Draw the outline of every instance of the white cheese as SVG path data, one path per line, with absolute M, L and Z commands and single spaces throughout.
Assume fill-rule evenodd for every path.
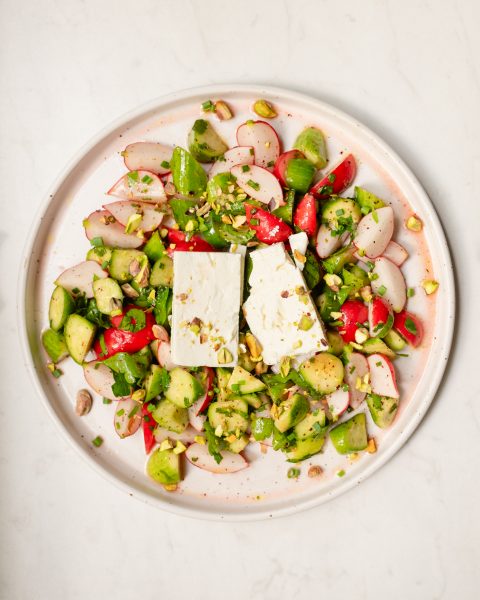
M 300 232 L 289 236 L 289 241 L 295 263 L 299 270 L 303 271 L 304 267 L 304 263 L 301 258 L 297 258 L 296 253 L 302 257 L 305 257 L 306 252 L 308 245 L 308 235 L 304 232 Z
M 243 257 L 239 253 L 213 252 L 175 252 L 173 260 L 174 274 L 172 312 L 172 332 L 171 341 L 172 361 L 179 366 L 234 366 L 238 361 L 239 313 L 242 291 L 241 283 L 243 276 Z
M 247 248 L 245 245 L 237 244 L 231 244 L 229 250 L 231 253 L 235 253 L 240 254 L 242 258 L 241 265 L 241 294 L 243 298 L 244 279 L 245 261 L 247 252 Z
M 262 346 L 262 354 L 264 362 L 269 365 L 279 363 L 282 358 L 288 356 L 293 357 L 326 350 L 328 346 L 324 326 L 318 315 L 302 275 L 293 263 L 286 251 L 283 242 L 250 253 L 253 265 L 249 281 L 251 288 L 250 295 L 242 307 L 250 329 Z

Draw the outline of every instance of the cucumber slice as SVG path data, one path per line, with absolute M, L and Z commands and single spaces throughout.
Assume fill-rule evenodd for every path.
M 236 366 L 233 371 L 228 382 L 228 389 L 239 394 L 246 394 L 255 393 L 261 391 L 266 387 L 263 382 L 252 375 L 240 366 Z
M 92 283 L 94 296 L 98 310 L 103 314 L 112 316 L 121 312 L 123 300 L 123 294 L 118 282 L 111 278 L 107 278 L 103 279 L 98 279 Z
M 294 158 L 289 160 L 285 172 L 285 179 L 288 186 L 290 188 L 301 193 L 306 193 L 309 189 L 312 183 L 316 170 L 314 165 L 309 160 L 302 158 Z
M 146 468 L 147 474 L 155 481 L 163 485 L 175 485 L 181 481 L 180 459 L 180 455 L 175 453 L 172 449 L 162 450 L 158 447 L 149 457 Z
M 68 356 L 68 351 L 63 334 L 52 329 L 48 329 L 42 333 L 42 343 L 45 350 L 53 363 L 57 363 Z
M 230 392 L 227 387 L 229 380 L 231 376 L 232 372 L 231 370 L 226 368 L 220 367 L 216 368 L 217 382 L 217 386 L 219 390 L 218 394 L 219 400 L 226 400 Z
M 243 395 L 238 397 L 244 400 L 248 403 L 248 405 L 255 409 L 259 409 L 263 404 L 262 398 L 256 394 L 245 394 Z M 230 396 L 230 398 L 235 398 L 235 396 Z
M 150 371 L 145 379 L 144 384 L 145 392 L 146 390 L 145 402 L 148 402 L 159 395 L 163 391 L 164 387 L 165 379 L 165 369 L 157 365 L 153 364 L 150 367 Z
M 363 450 L 367 447 L 368 442 L 367 437 L 366 418 L 364 413 L 359 413 L 350 419 L 340 424 L 331 430 L 329 434 L 332 442 L 338 453 L 343 454 L 347 454 Z
M 317 297 L 316 302 L 319 309 L 322 320 L 327 322 L 332 320 L 331 315 L 332 312 L 338 312 L 341 306 L 337 296 L 330 288 L 326 288 L 324 292 Z
M 362 213 L 359 205 L 354 199 L 337 197 L 325 203 L 322 212 L 322 222 L 329 225 L 332 230 L 338 230 L 339 220 L 347 219 L 351 217 L 353 223 L 356 224 L 362 219 Z
M 178 193 L 187 196 L 191 195 L 195 196 L 199 196 L 205 191 L 207 184 L 207 175 L 201 166 L 189 152 L 182 148 L 177 146 L 173 151 L 172 158 L 170 163 L 173 182 Z
M 143 251 L 146 255 L 150 261 L 155 262 L 164 255 L 165 251 L 165 247 L 159 235 L 158 231 L 155 231 L 150 238 L 144 247 Z
M 51 297 L 49 305 L 49 315 L 50 327 L 55 331 L 61 330 L 68 318 L 73 312 L 75 307 L 75 303 L 72 297 L 67 290 L 60 286 L 57 286 L 54 290 Z
M 210 424 L 215 431 L 219 428 L 223 431 L 221 435 L 232 433 L 236 433 L 237 430 L 244 432 L 248 429 L 249 424 L 248 413 L 248 403 L 237 396 L 223 401 L 217 401 L 210 404 L 208 410 L 208 419 Z
M 349 295 L 350 297 L 354 297 L 355 295 L 361 288 L 370 284 L 367 273 L 362 269 L 356 265 L 351 264 L 343 268 L 341 274 L 344 284 L 350 288 Z
M 204 391 L 203 388 L 197 379 L 187 371 L 180 367 L 175 367 L 170 373 L 170 382 L 167 390 L 165 393 L 165 397 L 179 407 L 183 408 L 187 408 L 195 402 Z
M 77 314 L 73 314 L 68 317 L 64 327 L 65 341 L 70 355 L 78 364 L 82 364 L 93 343 L 96 331 L 96 326 L 85 318 Z
M 86 260 L 91 260 L 96 262 L 104 269 L 108 267 L 112 252 L 112 248 L 105 246 L 97 246 L 99 247 L 94 247 L 89 250 L 86 256 Z
M 354 255 L 356 251 L 356 247 L 352 243 L 352 245 L 344 247 L 339 250 L 331 255 L 326 259 L 322 261 L 322 265 L 327 273 L 337 274 L 340 273 L 346 264 L 351 262 L 355 259 Z
M 194 158 L 203 163 L 208 163 L 212 162 L 224 154 L 228 149 L 227 144 L 223 141 L 210 123 L 202 118 L 195 121 L 195 122 L 188 136 L 188 147 L 190 152 Z
M 368 354 L 372 354 L 379 353 L 384 355 L 392 359 L 396 358 L 396 353 L 381 339 L 377 337 L 373 337 L 366 340 L 363 345 L 361 352 Z
M 277 414 L 274 418 L 275 427 L 282 433 L 293 427 L 303 420 L 309 409 L 309 403 L 307 398 L 301 394 L 296 393 L 291 395 L 288 399 L 280 403 L 277 408 Z
M 165 399 L 160 401 L 156 408 L 151 413 L 154 420 L 163 428 L 176 433 L 182 433 L 188 425 L 188 412 L 186 408 L 180 408 L 168 400 Z
M 327 331 L 326 335 L 327 337 L 328 345 L 327 352 L 336 356 L 340 356 L 342 354 L 345 343 L 343 339 L 339 333 L 334 331 Z
M 386 204 L 379 198 L 372 193 L 363 188 L 356 186 L 354 190 L 354 195 L 356 200 L 360 206 L 363 214 L 367 214 L 372 211 L 386 206 Z
M 384 337 L 383 340 L 388 346 L 392 350 L 396 352 L 400 351 L 405 347 L 406 343 L 404 339 L 395 331 L 391 329 Z
M 317 169 L 322 169 L 326 167 L 327 163 L 327 151 L 324 137 L 322 132 L 318 129 L 314 127 L 309 127 L 302 131 L 298 136 L 293 147 L 301 151 L 310 162 L 314 164 Z
M 324 433 L 323 429 L 326 428 L 326 416 L 324 410 L 319 409 L 311 413 L 310 413 L 295 426 L 294 431 L 297 439 L 302 440 L 314 436 L 322 435 Z
M 248 435 L 242 435 L 236 440 L 228 444 L 228 450 L 237 454 L 241 452 L 245 449 L 249 442 L 249 438 Z
M 392 423 L 398 411 L 398 400 L 393 398 L 382 396 L 375 394 L 367 394 L 366 400 L 370 413 L 375 424 L 382 429 L 389 427 Z
M 133 276 L 130 271 L 130 267 L 133 261 L 137 260 L 139 264 L 142 265 L 146 259 L 146 255 L 141 251 L 133 249 L 123 249 L 115 248 L 112 252 L 109 267 L 110 276 L 116 280 L 121 284 L 126 283 L 132 280 Z
M 322 450 L 325 440 L 325 436 L 313 436 L 305 439 L 297 440 L 295 446 L 287 450 L 286 454 L 288 462 L 296 463 L 306 459 L 316 454 Z
M 336 390 L 343 380 L 344 372 L 343 364 L 339 358 L 325 351 L 324 353 L 318 354 L 302 363 L 299 368 L 300 373 L 308 384 L 316 391 L 322 394 L 328 394 Z
M 165 286 L 172 287 L 173 283 L 173 261 L 171 257 L 165 254 L 156 261 L 152 269 L 150 276 L 150 285 L 154 287 Z

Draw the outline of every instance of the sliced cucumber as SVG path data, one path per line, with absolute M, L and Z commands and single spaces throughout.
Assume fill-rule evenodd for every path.
M 145 398 L 145 402 L 148 402 L 157 396 L 163 391 L 164 387 L 165 373 L 165 369 L 157 365 L 153 364 L 150 367 L 150 371 L 144 381 L 144 386 L 146 394 Z
M 295 446 L 287 450 L 286 454 L 288 462 L 296 463 L 306 459 L 316 454 L 322 450 L 325 441 L 325 437 L 320 435 L 297 440 Z
M 367 214 L 372 211 L 386 206 L 386 204 L 379 198 L 372 193 L 360 187 L 356 186 L 354 191 L 354 195 L 356 200 L 360 206 L 363 214 Z
M 361 352 L 368 354 L 372 354 L 379 353 L 384 355 L 392 359 L 396 358 L 396 353 L 381 339 L 377 337 L 373 337 L 366 340 L 363 345 Z
M 53 363 L 57 363 L 68 356 L 68 351 L 63 334 L 52 329 L 48 329 L 42 333 L 42 343 L 45 350 Z
M 111 278 L 96 279 L 92 285 L 95 299 L 98 310 L 103 314 L 111 316 L 121 313 L 123 298 L 123 293 L 117 281 Z
M 250 406 L 255 409 L 259 409 L 262 405 L 264 403 L 261 397 L 256 394 L 250 393 L 252 394 L 246 394 L 237 397 L 241 398 L 246 401 L 249 405 Z M 230 396 L 230 398 L 234 398 L 236 396 Z
M 112 252 L 112 248 L 105 246 L 98 246 L 90 249 L 86 256 L 86 260 L 91 260 L 97 262 L 104 269 L 108 267 Z
M 216 430 L 220 427 L 222 434 L 236 433 L 237 430 L 244 432 L 248 429 L 249 424 L 248 413 L 248 404 L 244 400 L 237 396 L 237 397 L 221 401 L 214 402 L 209 405 L 208 412 L 208 419 L 211 426 Z
M 144 247 L 143 251 L 146 255 L 150 261 L 155 262 L 164 255 L 165 251 L 165 247 L 159 235 L 158 231 L 155 231 L 150 238 Z
M 288 186 L 290 188 L 301 193 L 306 193 L 309 189 L 312 183 L 316 170 L 314 165 L 309 160 L 302 158 L 294 158 L 289 160 L 285 172 L 285 179 Z
M 207 176 L 202 167 L 189 152 L 182 148 L 177 146 L 173 151 L 172 158 L 170 163 L 173 180 L 173 182 L 178 193 L 187 196 L 193 196 L 198 197 L 205 191 L 207 184 Z
M 96 331 L 96 326 L 85 318 L 76 314 L 72 314 L 68 318 L 65 324 L 64 332 L 66 345 L 70 355 L 77 363 L 82 364 L 93 343 Z
M 163 428 L 176 433 L 182 433 L 185 429 L 188 423 L 188 412 L 186 408 L 180 408 L 165 398 L 158 403 L 152 414 L 153 419 Z
M 336 450 L 341 454 L 347 454 L 363 450 L 367 447 L 368 442 L 366 424 L 366 418 L 364 413 L 359 413 L 350 419 L 338 425 L 329 432 L 330 438 Z
M 317 169 L 322 169 L 326 167 L 327 163 L 327 151 L 324 137 L 322 132 L 318 129 L 314 127 L 308 127 L 299 134 L 295 142 L 293 147 L 301 151 L 310 162 L 314 164 Z
M 343 339 L 339 333 L 335 331 L 327 331 L 326 333 L 328 344 L 327 352 L 336 356 L 340 356 L 342 354 L 345 343 Z
M 191 155 L 200 162 L 205 163 L 212 162 L 224 154 L 228 149 L 227 144 L 223 141 L 210 123 L 202 118 L 195 121 L 195 122 L 188 136 L 188 145 Z
M 354 297 L 355 295 L 361 288 L 370 284 L 367 273 L 362 269 L 356 265 L 350 264 L 342 269 L 341 276 L 345 285 L 346 285 L 350 288 L 349 295 L 350 297 Z
M 249 442 L 249 436 L 245 434 L 244 434 L 232 442 L 229 442 L 228 447 L 228 448 L 231 452 L 238 453 L 242 452 L 245 449 Z
M 158 447 L 149 457 L 146 468 L 147 474 L 155 481 L 163 485 L 174 485 L 180 482 L 181 480 L 180 455 L 175 453 L 172 449 L 161 450 Z
M 351 218 L 354 225 L 362 219 L 361 207 L 354 199 L 337 197 L 325 203 L 322 212 L 322 222 L 329 225 L 332 230 L 338 229 L 339 221 Z
M 130 273 L 130 268 L 133 261 L 138 261 L 139 265 L 143 265 L 146 256 L 143 252 L 133 249 L 125 249 L 115 248 L 112 252 L 109 267 L 110 276 L 115 279 L 121 284 L 126 283 L 132 280 L 134 276 Z
M 295 427 L 294 430 L 297 439 L 303 440 L 312 436 L 322 435 L 326 426 L 326 416 L 324 411 L 318 408 L 316 411 L 308 413 Z
M 172 287 L 173 283 L 173 261 L 171 257 L 165 254 L 157 260 L 154 265 L 151 272 L 150 277 L 150 285 L 154 287 L 165 286 Z
M 376 425 L 381 428 L 386 428 L 391 425 L 398 411 L 398 399 L 382 396 L 375 394 L 367 394 L 366 399 L 367 405 L 373 420 Z
M 322 394 L 327 394 L 336 390 L 343 380 L 344 372 L 343 364 L 339 358 L 327 352 L 316 355 L 301 364 L 299 370 L 306 382 L 316 391 Z
M 282 433 L 293 427 L 303 420 L 309 409 L 309 403 L 306 397 L 297 393 L 292 395 L 277 406 L 277 414 L 274 418 L 275 427 Z
M 236 366 L 233 371 L 228 382 L 228 389 L 239 394 L 246 394 L 255 393 L 261 391 L 266 387 L 263 382 L 252 375 L 240 366 Z
M 67 319 L 74 310 L 75 308 L 75 303 L 72 297 L 67 290 L 60 286 L 57 286 L 54 290 L 51 297 L 49 305 L 49 315 L 50 327 L 55 331 L 59 331 L 64 326 Z
M 395 331 L 392 329 L 384 336 L 383 340 L 388 346 L 392 350 L 396 352 L 400 351 L 405 348 L 406 343 L 404 339 Z
M 354 255 L 356 251 L 356 247 L 352 244 L 353 245 L 346 246 L 331 255 L 326 259 L 322 261 L 322 265 L 327 273 L 336 274 L 340 273 L 345 265 L 355 260 Z
M 219 390 L 218 394 L 219 400 L 226 400 L 230 392 L 227 387 L 228 386 L 228 382 L 231 376 L 232 372 L 231 370 L 223 367 L 216 368 L 217 382 L 217 386 Z
M 204 391 L 203 388 L 199 382 L 194 376 L 184 369 L 180 367 L 175 367 L 170 373 L 170 382 L 167 390 L 165 393 L 165 397 L 179 407 L 183 408 L 187 408 L 195 402 Z

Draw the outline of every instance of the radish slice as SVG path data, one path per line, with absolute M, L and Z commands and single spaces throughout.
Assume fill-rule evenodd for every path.
M 162 342 L 158 344 L 157 357 L 159 364 L 169 371 L 173 369 L 177 366 L 171 359 L 171 346 L 170 342 Z
M 129 398 L 129 396 L 121 397 L 115 396 L 112 390 L 112 386 L 115 382 L 113 374 L 110 368 L 109 368 L 100 361 L 95 361 L 95 360 L 85 364 L 83 368 L 85 378 L 90 387 L 98 394 L 101 396 L 111 400 L 121 400 L 123 401 Z
M 142 219 L 136 229 L 148 232 L 153 231 L 158 228 L 162 221 L 164 213 L 157 210 L 151 204 L 143 202 L 121 201 L 117 201 L 103 206 L 121 225 L 126 226 L 130 217 L 136 214 L 142 214 Z
M 356 233 L 353 242 L 358 249 L 363 251 L 368 258 L 376 258 L 382 254 L 390 241 L 393 234 L 394 222 L 394 216 L 393 209 L 389 206 L 377 209 L 363 217 L 358 224 Z
M 188 413 L 190 425 L 198 432 L 202 432 L 204 428 L 204 424 L 206 420 L 207 416 L 203 414 L 197 414 L 199 406 L 198 401 L 188 408 Z
M 388 303 L 379 297 L 373 297 L 368 306 L 368 311 L 369 331 L 371 338 L 376 336 L 383 338 L 391 328 L 394 321 L 391 307 Z
M 329 256 L 338 249 L 339 249 L 346 240 L 348 236 L 348 231 L 340 236 L 334 236 L 330 228 L 325 224 L 321 224 L 318 230 L 316 241 L 316 250 L 319 257 L 323 259 Z
M 392 362 L 382 354 L 371 354 L 367 359 L 370 371 L 370 383 L 372 392 L 381 396 L 385 396 L 398 399 L 399 397 L 399 393 L 396 382 L 396 377 L 394 368 Z
M 236 135 L 238 146 L 250 146 L 254 148 L 255 160 L 255 164 L 273 171 L 273 167 L 280 154 L 280 144 L 278 136 L 274 129 L 267 123 L 263 121 L 248 121 L 238 127 Z
M 170 171 L 170 167 L 162 166 L 162 162 L 170 162 L 173 150 L 171 147 L 159 143 L 149 142 L 137 142 L 128 145 L 122 153 L 124 159 L 125 165 L 129 171 L 145 170 L 160 175 L 167 175 Z
M 64 271 L 54 283 L 64 288 L 72 294 L 74 289 L 76 293 L 84 293 L 88 299 L 94 296 L 92 284 L 95 279 L 102 279 L 108 277 L 107 272 L 103 270 L 97 262 L 93 261 L 84 261 Z
M 142 170 L 132 171 L 121 177 L 106 194 L 118 197 L 125 200 L 142 200 L 156 203 L 163 202 L 167 200 L 163 184 L 158 175 L 150 171 Z
M 332 418 L 337 418 L 344 413 L 347 409 L 350 403 L 350 394 L 348 390 L 346 391 L 342 389 L 337 389 L 336 391 L 330 394 L 325 396 L 324 401 L 326 401 L 328 407 L 331 414 Z
M 198 432 L 188 426 L 184 431 L 180 433 L 176 433 L 163 428 L 157 426 L 154 431 L 155 439 L 157 443 L 160 443 L 166 439 L 168 439 L 176 441 L 180 441 L 185 444 L 190 444 L 194 443 L 194 439 L 198 434 Z
M 365 398 L 366 393 L 357 389 L 357 381 L 360 377 L 361 381 L 369 372 L 368 362 L 364 355 L 354 352 L 352 352 L 349 356 L 347 364 L 345 366 L 344 374 L 345 381 L 348 385 L 350 390 L 350 405 L 354 410 L 362 403 Z
M 395 312 L 399 312 L 404 308 L 406 301 L 406 284 L 400 269 L 392 262 L 388 258 L 380 257 L 375 260 L 373 272 L 379 277 L 371 281 L 371 286 L 374 293 L 380 296 L 392 307 Z
M 308 246 L 308 235 L 303 231 L 293 234 L 288 238 L 293 255 L 294 261 L 298 269 L 301 271 L 304 269 L 305 263 L 298 259 L 295 253 L 296 252 L 300 254 L 303 258 L 305 256 Z
M 139 403 L 131 399 L 118 401 L 117 403 L 114 418 L 114 425 L 117 435 L 121 438 L 125 438 L 134 434 L 139 428 L 143 420 L 141 406 Z
M 392 261 L 396 266 L 400 267 L 405 261 L 409 255 L 406 249 L 402 246 L 394 241 L 390 241 L 383 253 L 382 256 Z
M 250 146 L 237 146 L 224 153 L 223 160 L 217 160 L 213 165 L 209 173 L 209 179 L 220 173 L 230 172 L 231 168 L 236 165 L 254 165 L 254 149 Z
M 91 240 L 95 238 L 101 238 L 105 246 L 119 247 L 125 249 L 136 248 L 140 246 L 144 243 L 144 238 L 133 234 L 126 234 L 122 225 L 116 221 L 114 217 L 108 212 L 99 210 L 90 214 L 83 222 L 87 238 Z
M 261 167 L 253 165 L 248 167 L 248 171 L 244 171 L 245 165 L 236 165 L 229 171 L 237 178 L 237 184 L 250 196 L 258 201 L 268 205 L 269 209 L 273 210 L 284 204 L 283 193 L 280 184 L 273 174 Z
M 223 459 L 218 465 L 214 458 L 210 453 L 206 445 L 195 443 L 189 447 L 185 453 L 187 460 L 193 465 L 207 471 L 218 474 L 224 474 L 233 473 L 245 469 L 249 464 L 242 455 L 226 451 L 220 453 Z

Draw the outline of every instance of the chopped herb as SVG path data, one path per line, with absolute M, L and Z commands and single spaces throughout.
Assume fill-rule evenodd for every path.
M 242 172 L 246 172 L 250 171 L 250 169 L 249 165 L 242 165 Z
M 409 354 L 403 353 L 396 353 L 396 356 L 407 357 L 409 356 Z
M 108 267 L 109 263 L 110 262 L 106 260 L 102 262 L 101 267 L 102 269 L 106 269 Z
M 274 166 L 275 165 L 275 161 L 271 160 L 273 161 L 269 161 L 267 164 L 267 167 L 270 168 Z
M 56 368 L 52 371 L 52 375 L 56 378 L 62 377 L 63 373 L 60 369 Z
M 167 161 L 163 160 L 161 163 L 161 167 L 165 169 L 170 169 L 170 163 Z
M 123 408 L 121 409 L 119 409 L 116 413 L 116 415 L 120 417 L 124 415 L 125 411 Z
M 75 294 L 79 294 L 80 290 L 80 289 L 76 287 L 72 289 L 72 293 Z
M 257 191 L 260 189 L 260 184 L 250 179 L 247 181 L 247 185 L 248 185 L 253 189 Z
M 338 470 L 337 475 L 339 477 L 343 477 L 345 475 L 345 471 L 343 469 L 339 471 Z
M 409 298 L 414 296 L 415 294 L 415 292 L 414 288 L 408 288 L 407 291 L 407 297 L 409 297 Z
M 319 422 L 314 422 L 312 426 L 313 430 L 317 433 L 321 433 L 322 431 L 322 427 Z
M 417 333 L 417 328 L 415 323 L 411 318 L 407 317 L 405 321 L 405 327 L 407 330 L 409 332 L 414 335 L 418 334 Z
M 146 174 L 142 179 L 141 181 L 146 184 L 149 185 L 153 182 L 153 178 Z
M 131 185 L 135 184 L 138 180 L 139 174 L 138 176 L 138 171 L 132 171 L 127 174 L 127 177 L 129 185 Z
M 195 132 L 199 134 L 203 134 L 206 130 L 208 127 L 208 122 L 202 119 L 197 119 L 199 120 L 196 120 L 192 128 L 194 132 Z
M 90 240 L 91 246 L 96 247 L 100 247 L 104 245 L 102 237 L 95 237 Z
M 210 100 L 206 100 L 208 101 L 203 102 L 201 106 L 202 106 L 202 110 L 205 112 L 215 112 L 215 107 L 214 103 Z
M 128 415 L 128 417 L 129 419 L 133 417 L 138 411 L 140 407 L 140 405 L 136 404 L 138 405 L 134 406 Z
M 96 447 L 98 448 L 99 447 L 103 444 L 103 438 L 99 436 L 97 436 L 92 440 L 92 444 Z
M 345 212 L 344 209 L 339 209 L 336 211 L 336 215 L 338 216 L 342 216 Z
M 377 291 L 380 296 L 384 296 L 385 292 L 386 294 L 387 288 L 383 285 L 381 285 L 378 289 Z
M 250 225 L 257 226 L 259 225 L 259 220 L 257 219 L 250 219 Z
M 222 441 L 216 436 L 214 431 L 212 427 L 207 420 L 204 424 L 208 450 L 218 464 L 223 460 L 221 453 L 221 448 L 220 448 Z
M 108 398 L 105 398 L 104 396 L 103 400 L 103 404 L 108 405 L 112 403 L 112 400 Z
M 146 319 L 145 314 L 142 310 L 138 309 L 129 309 L 123 318 L 120 324 L 119 329 L 130 332 L 135 333 L 145 328 L 146 323 Z
M 287 473 L 287 477 L 290 479 L 295 479 L 299 477 L 300 473 L 300 469 L 292 467 L 292 468 L 289 469 Z
M 378 225 L 379 220 L 377 212 L 374 209 L 371 214 L 372 214 L 372 217 L 376 224 L 377 223 Z

